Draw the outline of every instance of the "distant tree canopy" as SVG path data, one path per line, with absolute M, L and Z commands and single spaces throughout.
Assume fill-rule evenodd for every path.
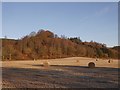
M 77 44 L 79 44 L 83 41 L 79 38 L 81 37 L 76 37 L 72 38 L 73 37 L 69 38 L 68 39 Z
M 118 58 L 118 51 L 117 47 L 111 48 L 107 48 L 105 44 L 103 44 L 91 41 L 92 42 L 81 42 L 83 41 L 79 38 L 81 37 L 74 37 L 66 38 L 63 34 L 62 37 L 58 37 L 57 35 L 50 31 L 46 30 L 46 31 L 42 29 L 43 30 L 39 30 L 36 34 L 36 32 L 32 32 L 28 35 L 18 40 L 8 39 L 6 38 L 2 39 L 2 56 L 3 60 L 9 59 L 13 59 L 17 60 L 22 59 L 22 60 L 29 59 L 35 59 L 48 58 L 46 59 L 54 58 L 71 57 L 79 57 L 81 56 L 86 57 L 109 58 Z

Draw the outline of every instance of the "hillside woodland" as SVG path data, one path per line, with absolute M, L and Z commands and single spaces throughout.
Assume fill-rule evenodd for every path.
M 16 39 L 12 39 L 4 38 L 2 40 L 2 60 L 20 60 L 37 59 L 49 59 L 56 58 L 73 57 L 84 57 L 101 58 L 118 58 L 119 55 L 120 57 L 120 55 L 118 52 L 118 48 L 120 51 L 120 47 L 118 46 L 112 48 L 108 48 L 105 44 L 98 43 L 93 41 L 89 42 L 81 42 L 83 41 L 79 38 L 81 37 L 70 37 L 68 38 L 63 35 L 60 37 L 52 32 L 47 30 L 40 30 L 37 32 L 32 32 L 28 35 L 24 36 L 23 38 L 15 40 Z

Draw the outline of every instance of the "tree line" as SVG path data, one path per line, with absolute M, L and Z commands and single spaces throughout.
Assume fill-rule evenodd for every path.
M 118 49 L 114 48 L 109 48 L 104 44 L 98 43 L 93 41 L 89 42 L 81 42 L 83 41 L 79 38 L 81 37 L 72 37 L 68 38 L 63 35 L 60 37 L 52 32 L 47 30 L 40 30 L 36 33 L 37 32 L 32 32 L 28 35 L 27 35 L 22 38 L 17 40 L 4 38 L 2 40 L 2 59 L 5 60 L 19 60 L 36 59 L 49 59 L 56 58 L 73 57 L 84 57 L 101 58 L 118 58 Z

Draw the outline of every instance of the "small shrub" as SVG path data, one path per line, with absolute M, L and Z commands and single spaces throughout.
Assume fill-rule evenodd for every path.
M 88 65 L 89 68 L 95 68 L 95 63 L 94 62 L 90 62 Z

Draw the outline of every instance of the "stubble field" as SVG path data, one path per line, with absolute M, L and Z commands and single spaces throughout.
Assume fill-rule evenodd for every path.
M 5 61 L 1 62 L 2 64 L 2 88 L 118 88 L 118 71 L 119 69 L 118 64 L 118 60 L 112 60 L 112 62 L 108 64 L 108 60 L 98 59 L 98 61 L 95 61 L 97 60 L 93 58 L 77 57 L 72 57 L 70 58 L 52 59 L 47 60 L 47 59 L 40 60 L 16 61 Z M 96 67 L 94 68 L 88 68 L 88 63 L 90 62 L 94 62 Z M 49 62 L 50 67 L 44 67 L 43 64 L 45 62 Z

